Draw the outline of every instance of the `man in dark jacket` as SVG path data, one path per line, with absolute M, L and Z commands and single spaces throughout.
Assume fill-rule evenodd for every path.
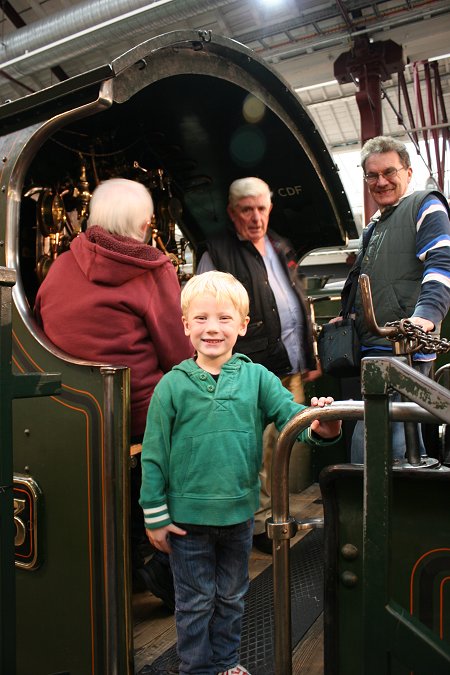
M 311 323 L 300 280 L 297 275 L 297 264 L 294 252 L 288 242 L 267 229 L 272 208 L 270 187 L 259 178 L 247 177 L 235 181 L 230 185 L 227 211 L 234 227 L 207 242 L 207 250 L 200 259 L 197 274 L 215 269 L 233 274 L 245 286 L 250 298 L 250 322 L 245 336 L 238 339 L 235 351 L 246 354 L 255 362 L 260 363 L 280 377 L 285 387 L 292 392 L 296 401 L 303 404 L 304 398 L 302 381 L 319 376 L 313 351 Z M 270 424 L 264 433 L 263 465 L 260 475 L 261 484 L 260 507 L 255 516 L 254 545 L 263 552 L 271 552 L 271 542 L 265 534 L 265 519 L 270 516 L 272 455 L 277 441 L 277 434 Z

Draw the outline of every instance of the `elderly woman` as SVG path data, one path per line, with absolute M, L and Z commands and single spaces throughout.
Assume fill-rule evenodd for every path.
M 121 178 L 115 178 L 102 183 L 93 191 L 87 230 L 72 241 L 70 249 L 55 260 L 37 294 L 35 310 L 36 317 L 48 338 L 63 351 L 80 359 L 130 367 L 131 376 L 131 445 L 141 442 L 145 426 L 147 410 L 154 388 L 163 375 L 181 361 L 192 356 L 192 348 L 183 330 L 180 311 L 180 290 L 176 272 L 169 258 L 157 249 L 147 244 L 153 212 L 153 204 L 150 194 L 142 184 Z M 144 564 L 139 545 L 145 538 L 142 512 L 138 504 L 141 474 L 140 459 L 138 455 L 133 457 L 132 482 L 132 565 L 135 577 Z M 167 571 L 154 561 L 144 578 L 150 590 L 170 604 L 170 580 L 162 578 Z

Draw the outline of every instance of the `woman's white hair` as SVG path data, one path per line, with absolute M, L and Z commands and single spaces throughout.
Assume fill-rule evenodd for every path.
M 113 178 L 100 183 L 95 189 L 90 200 L 89 211 L 88 227 L 99 226 L 113 234 L 131 237 L 140 241 L 144 241 L 147 232 L 143 228 L 144 223 L 150 223 L 154 210 L 152 198 L 144 185 L 135 181 L 121 178 Z
M 232 182 L 229 188 L 229 204 L 233 209 L 240 199 L 247 197 L 257 197 L 261 195 L 267 195 L 270 202 L 271 200 L 271 191 L 267 183 L 256 177 L 244 177 L 236 180 Z

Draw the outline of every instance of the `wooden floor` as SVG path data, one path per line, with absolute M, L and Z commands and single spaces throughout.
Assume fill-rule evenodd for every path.
M 133 595 L 134 640 L 135 654 L 135 670 L 137 674 L 144 665 L 151 663 L 168 649 L 176 640 L 176 635 L 174 617 L 165 610 L 160 600 L 148 592 Z M 297 646 L 293 654 L 293 675 L 323 675 L 323 621 L 321 615 L 310 629 L 304 638 Z M 323 514 L 321 505 L 312 503 L 320 496 L 318 485 L 312 485 L 301 493 L 291 494 L 290 499 L 290 513 L 298 519 L 319 517 Z M 250 561 L 250 578 L 252 579 L 258 575 L 271 564 L 271 556 L 253 549 Z M 298 542 L 308 531 L 298 531 L 296 536 L 291 540 L 291 546 Z

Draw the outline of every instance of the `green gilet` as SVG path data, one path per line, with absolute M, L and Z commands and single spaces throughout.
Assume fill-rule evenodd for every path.
M 424 265 L 416 258 L 416 224 L 418 211 L 423 201 L 432 191 L 417 191 L 401 200 L 397 206 L 382 214 L 375 226 L 366 250 L 361 266 L 361 273 L 367 274 L 370 280 L 375 315 L 378 325 L 382 327 L 388 322 L 412 316 L 420 293 Z M 360 291 L 358 287 L 355 303 L 357 331 L 362 345 L 369 346 L 391 346 L 390 342 L 369 332 L 365 325 Z

